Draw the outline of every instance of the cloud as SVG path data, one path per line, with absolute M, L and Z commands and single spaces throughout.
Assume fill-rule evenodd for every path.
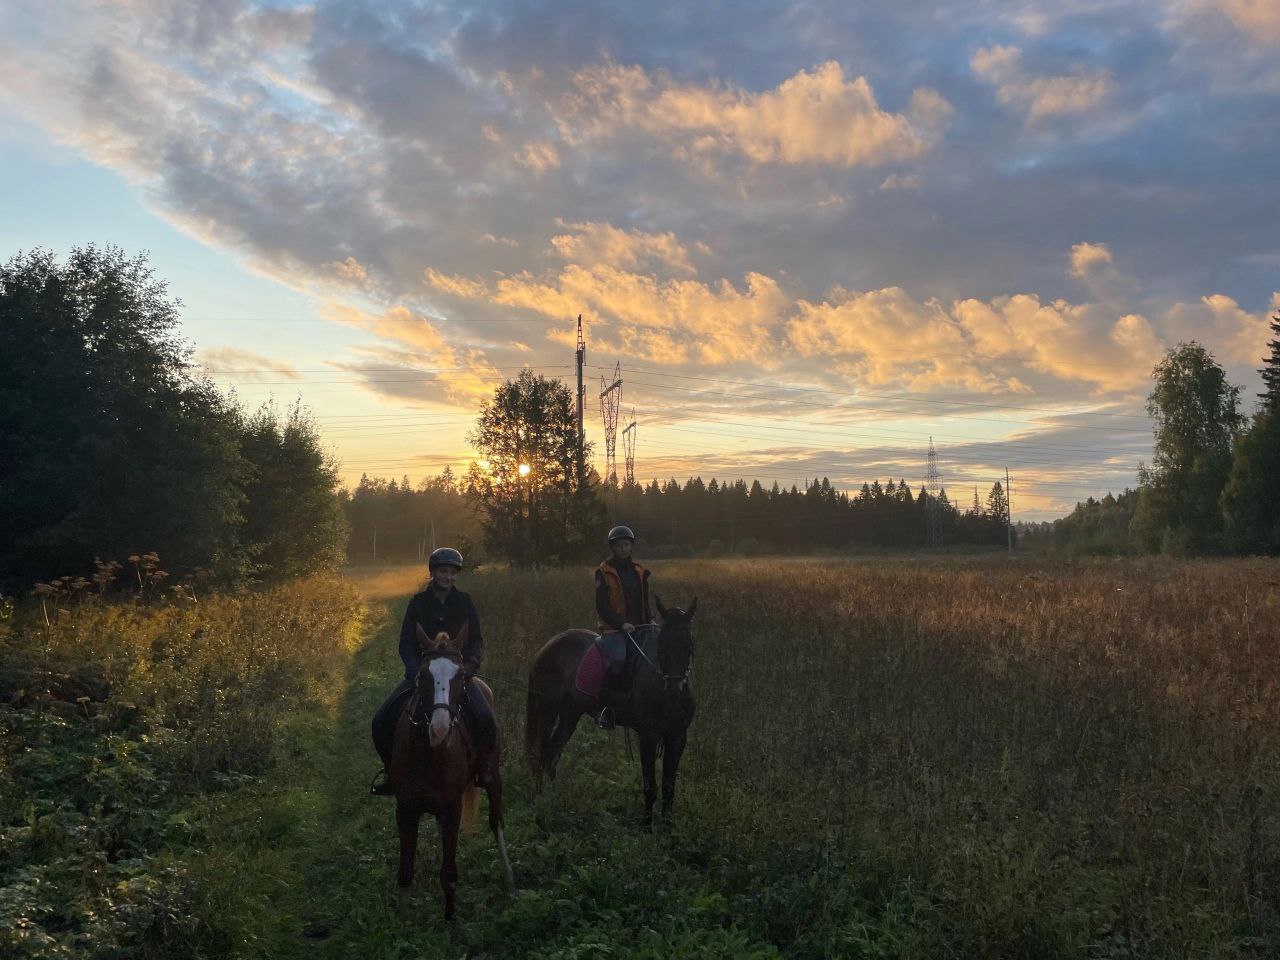
M 335 301 L 323 305 L 321 312 L 328 319 L 365 330 L 377 336 L 385 345 L 363 349 L 369 360 L 356 363 L 335 363 L 336 367 L 362 374 L 365 378 L 365 387 L 373 392 L 403 398 L 440 401 L 469 407 L 492 393 L 492 380 L 501 378 L 481 350 L 464 348 L 451 344 L 426 317 L 404 306 L 395 306 L 381 313 L 375 313 Z M 389 363 L 402 366 L 408 375 L 403 378 L 387 377 L 383 368 Z
M 922 186 L 922 178 L 917 174 L 904 174 L 894 173 L 885 178 L 878 188 L 882 191 L 903 190 L 919 190 Z
M 1089 385 L 1102 392 L 1130 390 L 1141 383 L 1161 349 L 1157 338 L 1143 317 L 1130 314 L 1113 320 L 1110 312 L 1094 304 L 1044 303 L 1034 294 L 1018 294 L 985 301 L 965 298 L 947 308 L 935 301 L 919 302 L 898 287 L 864 292 L 833 291 L 826 301 L 816 304 L 799 301 L 799 316 L 790 329 L 790 341 L 804 357 L 827 357 L 870 386 L 894 385 L 922 393 L 950 387 L 994 395 L 1030 392 L 1025 380 L 1029 371 L 1048 375 L 1063 381 Z
M 301 374 L 289 363 L 249 351 L 232 347 L 199 350 L 196 356 L 197 361 L 212 375 L 225 377 L 234 380 L 244 376 L 254 377 L 266 374 L 282 377 L 291 380 L 301 380 Z
M 866 77 L 847 79 L 839 62 L 829 61 L 808 72 L 803 69 L 770 91 L 755 93 L 731 86 L 679 83 L 662 73 L 652 75 L 641 67 L 607 63 L 586 68 L 574 76 L 575 92 L 564 98 L 557 113 L 561 134 L 567 143 L 579 145 L 627 131 L 640 131 L 672 145 L 692 156 L 739 154 L 754 163 L 850 168 L 913 160 L 929 150 L 940 140 L 954 109 L 935 89 L 917 88 L 905 113 L 895 114 L 882 110 Z
M 1110 250 L 1105 243 L 1097 244 L 1082 242 L 1073 246 L 1070 253 L 1070 271 L 1072 276 L 1083 279 L 1102 266 L 1112 264 L 1113 258 Z
M 1198 303 L 1179 303 L 1170 308 L 1164 319 L 1171 336 L 1179 340 L 1198 340 L 1211 350 L 1221 363 L 1260 366 L 1263 357 L 1269 355 L 1268 342 L 1270 338 L 1269 317 L 1280 310 L 1280 290 L 1272 295 L 1269 311 L 1254 313 L 1241 308 L 1235 299 L 1223 294 L 1203 296 Z
M 1114 92 L 1114 82 L 1110 73 L 1103 71 L 1090 72 L 1078 67 L 1072 74 L 1061 76 L 1030 75 L 1023 70 L 1020 49 L 1011 46 L 995 45 L 975 51 L 970 60 L 971 67 L 977 76 L 995 88 L 997 100 L 1001 105 L 1023 111 L 1028 123 L 1032 125 L 1052 117 L 1085 113 L 1097 107 Z
M 1255 41 L 1270 43 L 1280 43 L 1280 0 L 1208 0 L 1208 5 L 1216 9 L 1224 16 L 1245 36 Z
M 515 155 L 516 162 L 532 171 L 537 176 L 541 176 L 550 170 L 558 168 L 560 164 L 559 152 L 554 144 L 548 141 L 542 140 L 527 143 Z
M 647 263 L 668 267 L 680 273 L 691 274 L 696 272 L 689 259 L 689 251 L 671 231 L 658 234 L 635 230 L 623 230 L 606 223 L 588 223 L 563 223 L 570 233 L 554 236 L 551 243 L 558 255 L 565 261 L 588 267 L 603 264 L 628 269 Z
M 332 262 L 326 265 L 329 271 L 342 280 L 353 283 L 360 283 L 366 280 L 368 276 L 367 269 L 353 257 L 349 256 L 345 260 L 338 262 Z

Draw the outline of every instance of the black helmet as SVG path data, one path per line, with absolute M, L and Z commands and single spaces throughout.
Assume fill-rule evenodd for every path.
M 433 571 L 438 566 L 455 566 L 460 572 L 464 565 L 463 558 L 458 550 L 448 547 L 441 547 L 431 553 L 429 559 L 429 570 Z
M 617 540 L 625 538 L 633 541 L 637 538 L 629 526 L 621 525 L 613 527 L 609 532 L 607 541 L 611 544 Z

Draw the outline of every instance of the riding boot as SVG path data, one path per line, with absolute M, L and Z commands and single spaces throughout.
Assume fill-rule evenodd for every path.
M 377 773 L 369 789 L 370 796 L 387 796 L 394 795 L 396 786 L 391 779 L 388 771 L 385 768 Z
M 625 675 L 622 669 L 611 670 L 607 672 L 599 693 L 598 698 L 601 708 L 596 715 L 596 725 L 602 729 L 613 729 L 618 721 L 618 712 L 625 698 Z

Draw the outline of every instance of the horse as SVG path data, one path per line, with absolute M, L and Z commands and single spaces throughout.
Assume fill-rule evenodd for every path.
M 677 607 L 665 608 L 659 597 L 655 601 L 663 623 L 655 639 L 651 630 L 643 643 L 631 637 L 632 653 L 637 657 L 632 688 L 616 709 L 617 724 L 633 729 L 638 733 L 644 796 L 644 825 L 651 826 L 657 792 L 654 770 L 659 742 L 663 747 L 662 814 L 665 819 L 673 815 L 676 774 L 696 707 L 691 686 L 693 654 L 692 622 L 698 605 L 695 597 L 686 612 Z M 543 775 L 554 781 L 561 752 L 573 734 L 581 716 L 593 708 L 593 698 L 588 698 L 575 686 L 579 664 L 599 635 L 587 629 L 571 628 L 552 637 L 536 655 L 530 669 L 526 710 L 526 750 L 535 792 L 540 791 Z
M 501 775 L 499 770 L 500 742 L 481 757 L 473 747 L 469 733 L 459 719 L 463 690 L 462 648 L 467 629 L 465 625 L 452 641 L 446 632 L 439 632 L 433 642 L 419 624 L 417 630 L 422 659 L 415 681 L 415 690 L 397 721 L 388 776 L 395 783 L 396 815 L 400 846 L 398 884 L 403 906 L 413 882 L 419 822 L 425 812 L 435 815 L 441 833 L 442 863 L 440 874 L 446 920 L 454 919 L 457 876 L 456 854 L 460 827 L 465 812 L 468 823 L 474 823 L 478 798 L 477 785 L 487 792 L 490 827 L 495 837 L 508 892 L 514 885 L 503 832 Z M 493 692 L 477 677 L 474 685 L 493 707 Z

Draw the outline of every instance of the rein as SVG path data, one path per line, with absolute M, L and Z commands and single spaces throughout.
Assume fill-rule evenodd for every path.
M 693 662 L 693 658 L 691 653 L 687 668 L 682 675 L 669 674 L 664 671 L 647 655 L 642 646 L 637 640 L 634 633 L 630 632 L 626 635 L 644 662 L 648 664 L 662 679 L 665 687 L 669 689 L 673 681 L 683 681 L 687 683 L 691 677 Z

